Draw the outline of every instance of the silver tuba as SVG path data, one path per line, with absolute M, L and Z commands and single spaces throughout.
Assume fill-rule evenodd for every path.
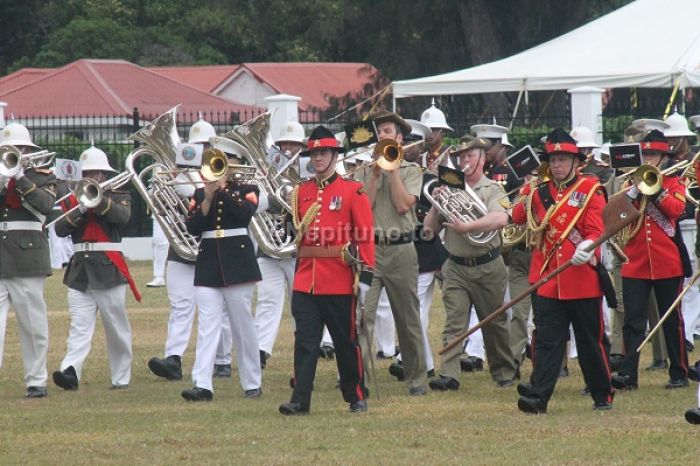
M 286 217 L 291 208 L 286 200 L 287 193 L 291 192 L 295 183 L 287 174 L 277 172 L 276 168 L 267 162 L 267 154 L 266 141 L 269 130 L 271 114 L 266 112 L 224 134 L 223 137 L 231 140 L 243 146 L 246 150 L 248 159 L 258 174 L 257 180 L 260 190 L 265 192 L 268 198 L 276 200 L 286 210 L 281 213 L 273 213 L 269 211 L 258 211 L 251 220 L 250 228 L 262 252 L 273 258 L 284 259 L 293 257 L 296 250 L 293 239 L 286 229 Z
M 444 217 L 449 220 L 455 218 L 464 222 L 468 222 L 476 220 L 484 216 L 488 213 L 487 207 L 471 188 L 466 183 L 464 190 L 453 188 L 445 185 L 440 193 L 433 196 L 433 188 L 439 179 L 433 179 L 426 183 L 423 188 L 423 192 L 426 198 L 439 212 Z M 477 244 L 483 244 L 489 242 L 498 233 L 498 229 L 493 231 L 475 232 L 471 232 L 466 235 L 468 239 Z
M 174 251 L 184 259 L 193 261 L 197 258 L 199 244 L 198 240 L 186 230 L 185 218 L 188 213 L 188 204 L 178 194 L 173 187 L 177 175 L 184 172 L 178 169 L 175 163 L 176 150 L 179 139 L 176 124 L 177 105 L 130 136 L 128 140 L 141 142 L 141 146 L 128 155 L 125 162 L 126 170 L 131 176 L 131 181 L 158 222 Z M 137 163 L 142 156 L 149 156 L 153 162 L 138 172 Z M 147 180 L 151 176 L 151 190 L 147 186 Z M 190 177 L 189 183 L 196 184 Z

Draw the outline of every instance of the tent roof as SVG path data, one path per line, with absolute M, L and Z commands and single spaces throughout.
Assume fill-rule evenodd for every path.
M 422 95 L 442 95 L 537 90 L 567 89 L 586 85 L 606 88 L 621 87 L 673 87 L 676 76 L 681 76 L 681 87 L 700 86 L 700 27 L 696 24 L 700 14 L 700 0 L 637 0 L 625 6 L 557 38 L 507 58 L 470 68 L 434 76 L 393 82 L 394 98 Z

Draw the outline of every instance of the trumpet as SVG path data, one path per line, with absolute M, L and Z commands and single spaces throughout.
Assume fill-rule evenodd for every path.
M 230 181 L 242 184 L 249 184 L 255 181 L 257 176 L 257 171 L 255 167 L 246 165 L 236 164 L 229 163 L 226 154 L 219 149 L 211 148 L 204 151 L 202 158 L 202 163 L 201 174 L 204 179 L 211 182 L 220 180 L 224 178 Z
M 129 172 L 125 171 L 118 174 L 112 178 L 100 183 L 90 178 L 84 178 L 78 181 L 74 190 L 70 193 L 57 200 L 55 203 L 57 205 L 69 198 L 72 194 L 76 198 L 77 204 L 49 223 L 44 226 L 47 228 L 64 218 L 77 209 L 82 205 L 89 209 L 95 209 L 102 201 L 106 191 L 118 189 L 131 181 L 132 176 Z
M 343 161 L 363 155 L 367 153 L 371 148 L 373 161 L 368 164 L 358 166 L 354 169 L 347 172 L 344 176 L 349 177 L 353 175 L 358 170 L 375 166 L 375 165 L 386 171 L 392 171 L 398 169 L 404 157 L 405 150 L 425 142 L 422 140 L 416 141 L 405 146 L 400 145 L 397 141 L 390 139 L 385 139 L 375 144 L 368 146 L 367 150 L 361 151 L 344 158 Z
M 50 166 L 55 156 L 55 152 L 44 150 L 34 152 L 27 154 L 22 154 L 21 150 L 12 145 L 0 145 L 0 176 L 4 176 L 8 178 L 14 177 L 21 169 L 30 168 L 41 168 Z

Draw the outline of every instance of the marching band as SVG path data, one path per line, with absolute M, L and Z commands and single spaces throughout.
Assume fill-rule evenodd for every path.
M 445 146 L 444 133 L 452 130 L 441 111 L 433 105 L 416 122 L 384 110 L 370 117 L 377 145 L 349 151 L 329 129 L 319 125 L 306 139 L 303 125 L 290 120 L 268 149 L 269 114 L 264 114 L 221 136 L 203 119 L 192 126 L 188 143 L 201 146 L 202 170 L 179 168 L 175 162 L 174 111 L 152 123 L 146 145 L 160 170 L 151 169 L 152 191 L 137 186 L 170 244 L 165 281 L 170 305 L 164 356 L 147 361 L 151 372 L 170 381 L 183 379 L 182 360 L 197 312 L 197 337 L 191 388 L 181 392 L 186 401 L 212 401 L 214 376 L 230 377 L 232 347 L 244 398 L 262 397 L 262 374 L 271 356 L 288 292 L 295 325 L 291 400 L 278 406 L 284 416 L 309 414 L 317 360 L 335 352 L 341 394 L 351 413 L 367 412 L 371 383 L 376 383 L 373 346 L 383 317 L 394 321 L 401 353 L 388 370 L 405 383 L 410 397 L 460 389 L 460 371 L 487 367 L 497 387 L 517 386 L 517 408 L 526 413 L 545 413 L 566 361 L 567 341 L 574 348 L 595 410 L 611 410 L 615 391 L 638 389 L 639 350 L 653 315 L 661 318 L 659 365 L 669 359 L 667 389 L 683 388 L 699 378 L 700 361 L 691 366 L 687 354 L 700 325 L 698 308 L 687 309 L 683 285 L 697 280 L 679 226 L 694 198 L 687 191 L 699 178 L 700 160 L 686 141 L 692 135 L 684 118 L 674 113 L 662 127 L 644 120 L 629 128 L 640 146 L 641 168 L 621 177 L 602 157 L 588 128 L 555 129 L 548 134 L 536 168 L 519 175 L 508 160 L 508 129 L 495 124 L 478 124 L 454 146 Z M 13 121 L 4 128 L 0 142 L 0 359 L 1 363 L 8 310 L 13 307 L 18 319 L 27 398 L 47 397 L 48 318 L 42 290 L 51 271 L 45 223 L 56 203 L 65 213 L 54 223 L 57 236 L 72 238 L 74 252 L 65 271 L 70 319 L 66 353 L 52 380 L 60 389 L 78 390 L 98 311 L 105 327 L 112 389 L 127 389 L 131 381 L 132 345 L 125 301 L 127 286 L 141 300 L 122 252 L 122 234 L 131 214 L 131 199 L 123 184 L 143 178 L 133 167 L 109 180 L 115 171 L 104 152 L 93 146 L 80 155 L 83 180 L 57 194 L 56 179 L 47 166 L 53 154 L 38 150 L 25 127 Z M 435 284 L 441 286 L 445 317 L 442 359 L 435 365 L 426 327 Z M 610 232 L 618 204 L 635 211 L 634 218 Z M 528 381 L 522 378 L 527 345 L 534 368 Z M 700 407 L 686 411 L 687 422 L 700 424 Z M 469 358 L 460 360 L 463 337 L 469 336 Z M 359 167 L 346 174 L 343 164 L 356 156 Z M 510 312 L 494 312 L 510 302 L 514 296 Z M 605 260 L 608 250 L 615 251 L 615 261 Z M 474 333 L 478 320 L 483 341 Z M 528 320 L 535 325 L 529 337 Z

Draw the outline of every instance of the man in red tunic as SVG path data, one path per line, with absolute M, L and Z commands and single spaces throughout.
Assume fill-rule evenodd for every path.
M 305 155 L 309 155 L 316 174 L 315 178 L 303 183 L 293 192 L 292 199 L 294 222 L 300 240 L 297 267 L 295 274 L 291 307 L 296 326 L 294 350 L 294 389 L 290 402 L 281 404 L 278 410 L 285 415 L 301 415 L 309 413 L 311 394 L 324 324 L 328 329 L 334 344 L 342 394 L 345 401 L 349 403 L 351 412 L 362 412 L 367 410 L 361 350 L 357 340 L 355 308 L 356 273 L 348 260 L 347 251 L 357 247 L 357 256 L 364 266 L 371 269 L 374 265 L 374 242 L 372 210 L 367 196 L 361 183 L 344 179 L 336 173 L 337 154 L 345 151 L 327 128 L 319 126 L 309 136 Z
M 653 195 L 642 195 L 636 187 L 629 188 L 627 194 L 642 213 L 638 221 L 634 222 L 623 231 L 624 251 L 630 261 L 622 266 L 623 296 L 625 311 L 623 331 L 625 358 L 619 371 L 612 379 L 613 386 L 619 389 L 636 389 L 638 385 L 639 346 L 643 340 L 647 325 L 647 305 L 651 291 L 654 291 L 660 313 L 668 309 L 678 295 L 683 284 L 684 269 L 679 248 L 682 241 L 674 238 L 678 236 L 677 220 L 685 209 L 685 188 L 676 176 L 663 176 L 661 188 Z M 670 379 L 665 388 L 670 389 L 688 386 L 688 361 L 683 318 L 679 305 L 662 325 L 670 362 L 669 373 Z M 669 145 L 665 136 L 659 130 L 651 130 L 641 141 L 644 164 L 658 167 L 669 153 Z
M 595 266 L 600 256 L 599 250 L 594 253 L 585 250 L 604 233 L 602 212 L 605 202 L 603 191 L 595 177 L 579 176 L 577 170 L 585 158 L 578 150 L 574 139 L 562 129 L 556 129 L 548 135 L 542 160 L 549 163 L 552 180 L 532 190 L 530 184 L 522 191 L 528 200 L 516 204 L 511 215 L 516 224 L 527 224 L 532 235 L 533 249 L 529 280 L 532 284 L 572 258 L 574 265 L 550 280 L 538 289 L 533 308 L 537 335 L 534 343 L 536 358 L 532 384 L 520 384 L 517 389 L 521 396 L 517 403 L 520 410 L 529 413 L 544 413 L 558 378 L 569 332 L 569 325 L 573 324 L 581 369 L 594 401 L 593 409 L 611 409 L 613 394 L 611 387 L 607 352 L 605 351 L 601 285 Z

